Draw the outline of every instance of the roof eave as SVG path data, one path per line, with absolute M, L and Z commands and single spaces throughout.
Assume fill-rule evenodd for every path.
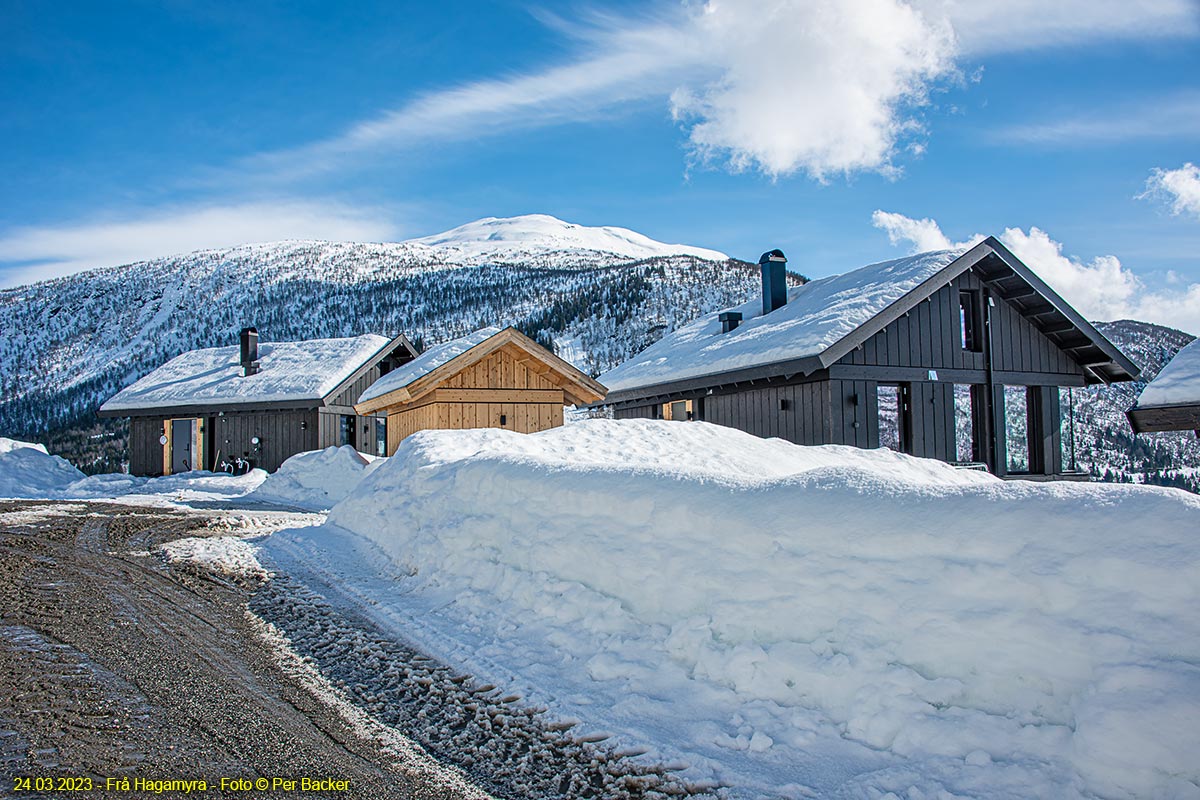
M 807 356 L 799 359 L 777 362 L 771 364 L 696 376 L 675 381 L 644 385 L 624 390 L 610 390 L 602 404 L 612 404 L 667 395 L 718 388 L 739 383 L 800 375 L 808 375 L 823 368 L 819 356 Z

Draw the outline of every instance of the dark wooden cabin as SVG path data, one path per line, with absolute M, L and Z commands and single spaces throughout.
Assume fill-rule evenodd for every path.
M 239 459 L 272 472 L 295 453 L 349 444 L 365 454 L 382 455 L 387 441 L 384 421 L 356 414 L 352 404 L 379 377 L 413 359 L 418 353 L 403 335 L 390 339 L 372 334 L 348 338 L 259 344 L 254 328 L 243 329 L 239 346 L 194 350 L 178 356 L 115 395 L 99 409 L 99 417 L 130 417 L 129 470 L 134 475 L 162 475 L 197 469 L 216 470 Z
M 703 420 L 805 445 L 844 444 L 867 448 L 886 446 L 908 454 L 985 467 L 998 476 L 1037 478 L 1081 476 L 1063 456 L 1063 419 L 1060 389 L 1136 379 L 1138 368 L 996 239 L 990 238 L 967 250 L 926 253 L 873 265 L 790 289 L 784 283 L 785 258 L 778 250 L 763 255 L 763 297 L 739 308 L 709 315 L 671 334 L 602 377 L 615 417 Z
M 522 433 L 532 433 L 563 425 L 565 404 L 584 405 L 603 401 L 606 389 L 584 373 L 513 328 L 484 328 L 467 336 L 432 347 L 406 365 L 383 376 L 362 395 L 355 407 L 357 413 L 386 417 L 387 455 L 393 455 L 403 439 L 419 430 L 438 429 L 502 428 Z
M 1133 430 L 1137 433 L 1192 430 L 1200 439 L 1200 338 L 1180 350 L 1144 388 L 1134 407 L 1127 412 L 1127 417 Z

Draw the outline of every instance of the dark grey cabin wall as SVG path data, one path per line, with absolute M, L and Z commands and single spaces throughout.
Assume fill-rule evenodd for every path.
M 129 468 L 131 474 L 145 476 L 163 474 L 163 456 L 164 448 L 160 441 L 163 432 L 164 418 L 137 418 L 130 419 L 129 450 L 130 461 Z
M 640 405 L 638 406 L 620 407 L 614 408 L 614 419 L 655 419 L 654 406 L 650 405 Z
M 353 406 L 367 389 L 381 377 L 380 367 L 376 365 L 368 370 L 339 393 L 328 398 L 327 405 L 332 406 Z
M 715 393 L 705 399 L 705 420 L 732 427 L 766 438 L 781 438 L 798 444 L 813 445 L 829 443 L 831 411 L 830 386 L 829 381 L 812 381 L 801 383 L 784 383 L 724 393 Z
M 340 445 L 340 428 L 342 416 L 353 416 L 355 428 L 355 449 L 365 454 L 376 455 L 374 432 L 374 417 L 356 415 L 352 406 L 339 406 L 319 409 L 319 448 L 323 449 L 327 447 Z
M 177 416 L 133 417 L 130 423 L 130 473 L 137 475 L 161 475 L 163 471 L 163 446 L 160 439 L 169 420 L 176 418 L 200 419 L 200 433 L 203 438 L 203 463 L 197 468 L 214 469 L 220 461 L 240 457 L 249 459 L 255 467 L 275 471 L 290 455 L 317 448 L 317 411 L 293 410 L 211 413 L 206 416 Z M 261 439 L 257 446 L 252 441 L 254 437 Z
M 317 448 L 317 414 L 315 410 L 281 410 L 254 412 L 233 412 L 210 416 L 207 421 L 212 426 L 212 450 L 206 453 L 206 466 L 212 467 L 215 459 L 228 459 L 239 456 L 250 459 L 255 467 L 274 472 L 291 455 Z M 261 440 L 257 446 L 251 440 L 256 437 Z

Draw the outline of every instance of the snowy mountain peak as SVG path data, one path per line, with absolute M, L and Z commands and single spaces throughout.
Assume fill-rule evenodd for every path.
M 726 260 L 728 256 L 717 251 L 680 244 L 665 244 L 623 227 L 590 227 L 567 222 L 546 214 L 531 214 L 506 218 L 487 217 L 431 236 L 414 239 L 407 242 L 452 252 L 464 259 L 511 257 L 540 252 L 583 251 L 610 253 L 625 257 L 641 259 L 662 256 L 685 255 L 711 260 Z

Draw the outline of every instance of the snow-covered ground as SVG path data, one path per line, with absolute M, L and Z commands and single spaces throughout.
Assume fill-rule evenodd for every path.
M 322 508 L 338 501 L 326 524 L 269 534 L 287 521 L 226 514 L 220 537 L 179 540 L 163 548 L 167 559 L 254 580 L 282 564 L 291 580 L 313 578 L 386 630 L 451 665 L 577 725 L 583 739 L 606 736 L 619 752 L 649 748 L 642 759 L 678 767 L 690 782 L 728 785 L 730 797 L 1200 798 L 1200 618 L 1200 498 L 1179 491 L 1140 486 L 1012 482 L 882 450 L 796 446 L 702 423 L 585 420 L 533 436 L 497 430 L 423 432 L 407 439 L 396 457 L 370 463 L 337 448 L 297 456 L 273 477 L 190 474 L 152 479 L 113 475 L 85 478 L 39 447 L 0 439 L 0 485 L 11 496 L 174 503 L 216 499 Z M 318 524 L 324 515 L 307 514 L 289 524 Z
M 360 453 L 350 446 L 332 446 L 323 450 L 300 453 L 287 459 L 276 472 L 271 474 L 252 492 L 244 497 L 248 501 L 290 506 L 316 511 L 329 509 L 342 500 L 357 486 L 359 481 L 385 460 Z
M 647 758 L 687 763 L 686 775 L 728 784 L 734 797 L 1200 797 L 1200 618 L 1200 497 L 1150 487 L 1008 482 L 893 453 L 840 447 L 805 448 L 700 423 L 592 420 L 529 436 L 498 430 L 418 433 L 331 512 L 327 526 L 273 535 L 264 544 L 264 558 L 323 573 L 368 614 L 449 663 L 512 690 L 626 746 L 650 745 Z
M 49 496 L 85 476 L 65 459 L 48 454 L 44 445 L 31 443 L 0 437 L 0 497 L 23 498 Z
M 202 471 L 193 471 L 151 478 L 117 473 L 86 476 L 60 457 L 49 455 L 43 445 L 0 438 L 0 498 L 104 500 L 155 505 L 163 504 L 214 503 L 284 506 L 312 511 L 326 511 L 348 495 L 364 476 L 384 460 L 356 452 L 352 447 L 330 447 L 324 450 L 301 453 L 289 458 L 273 475 L 257 469 L 240 476 Z

